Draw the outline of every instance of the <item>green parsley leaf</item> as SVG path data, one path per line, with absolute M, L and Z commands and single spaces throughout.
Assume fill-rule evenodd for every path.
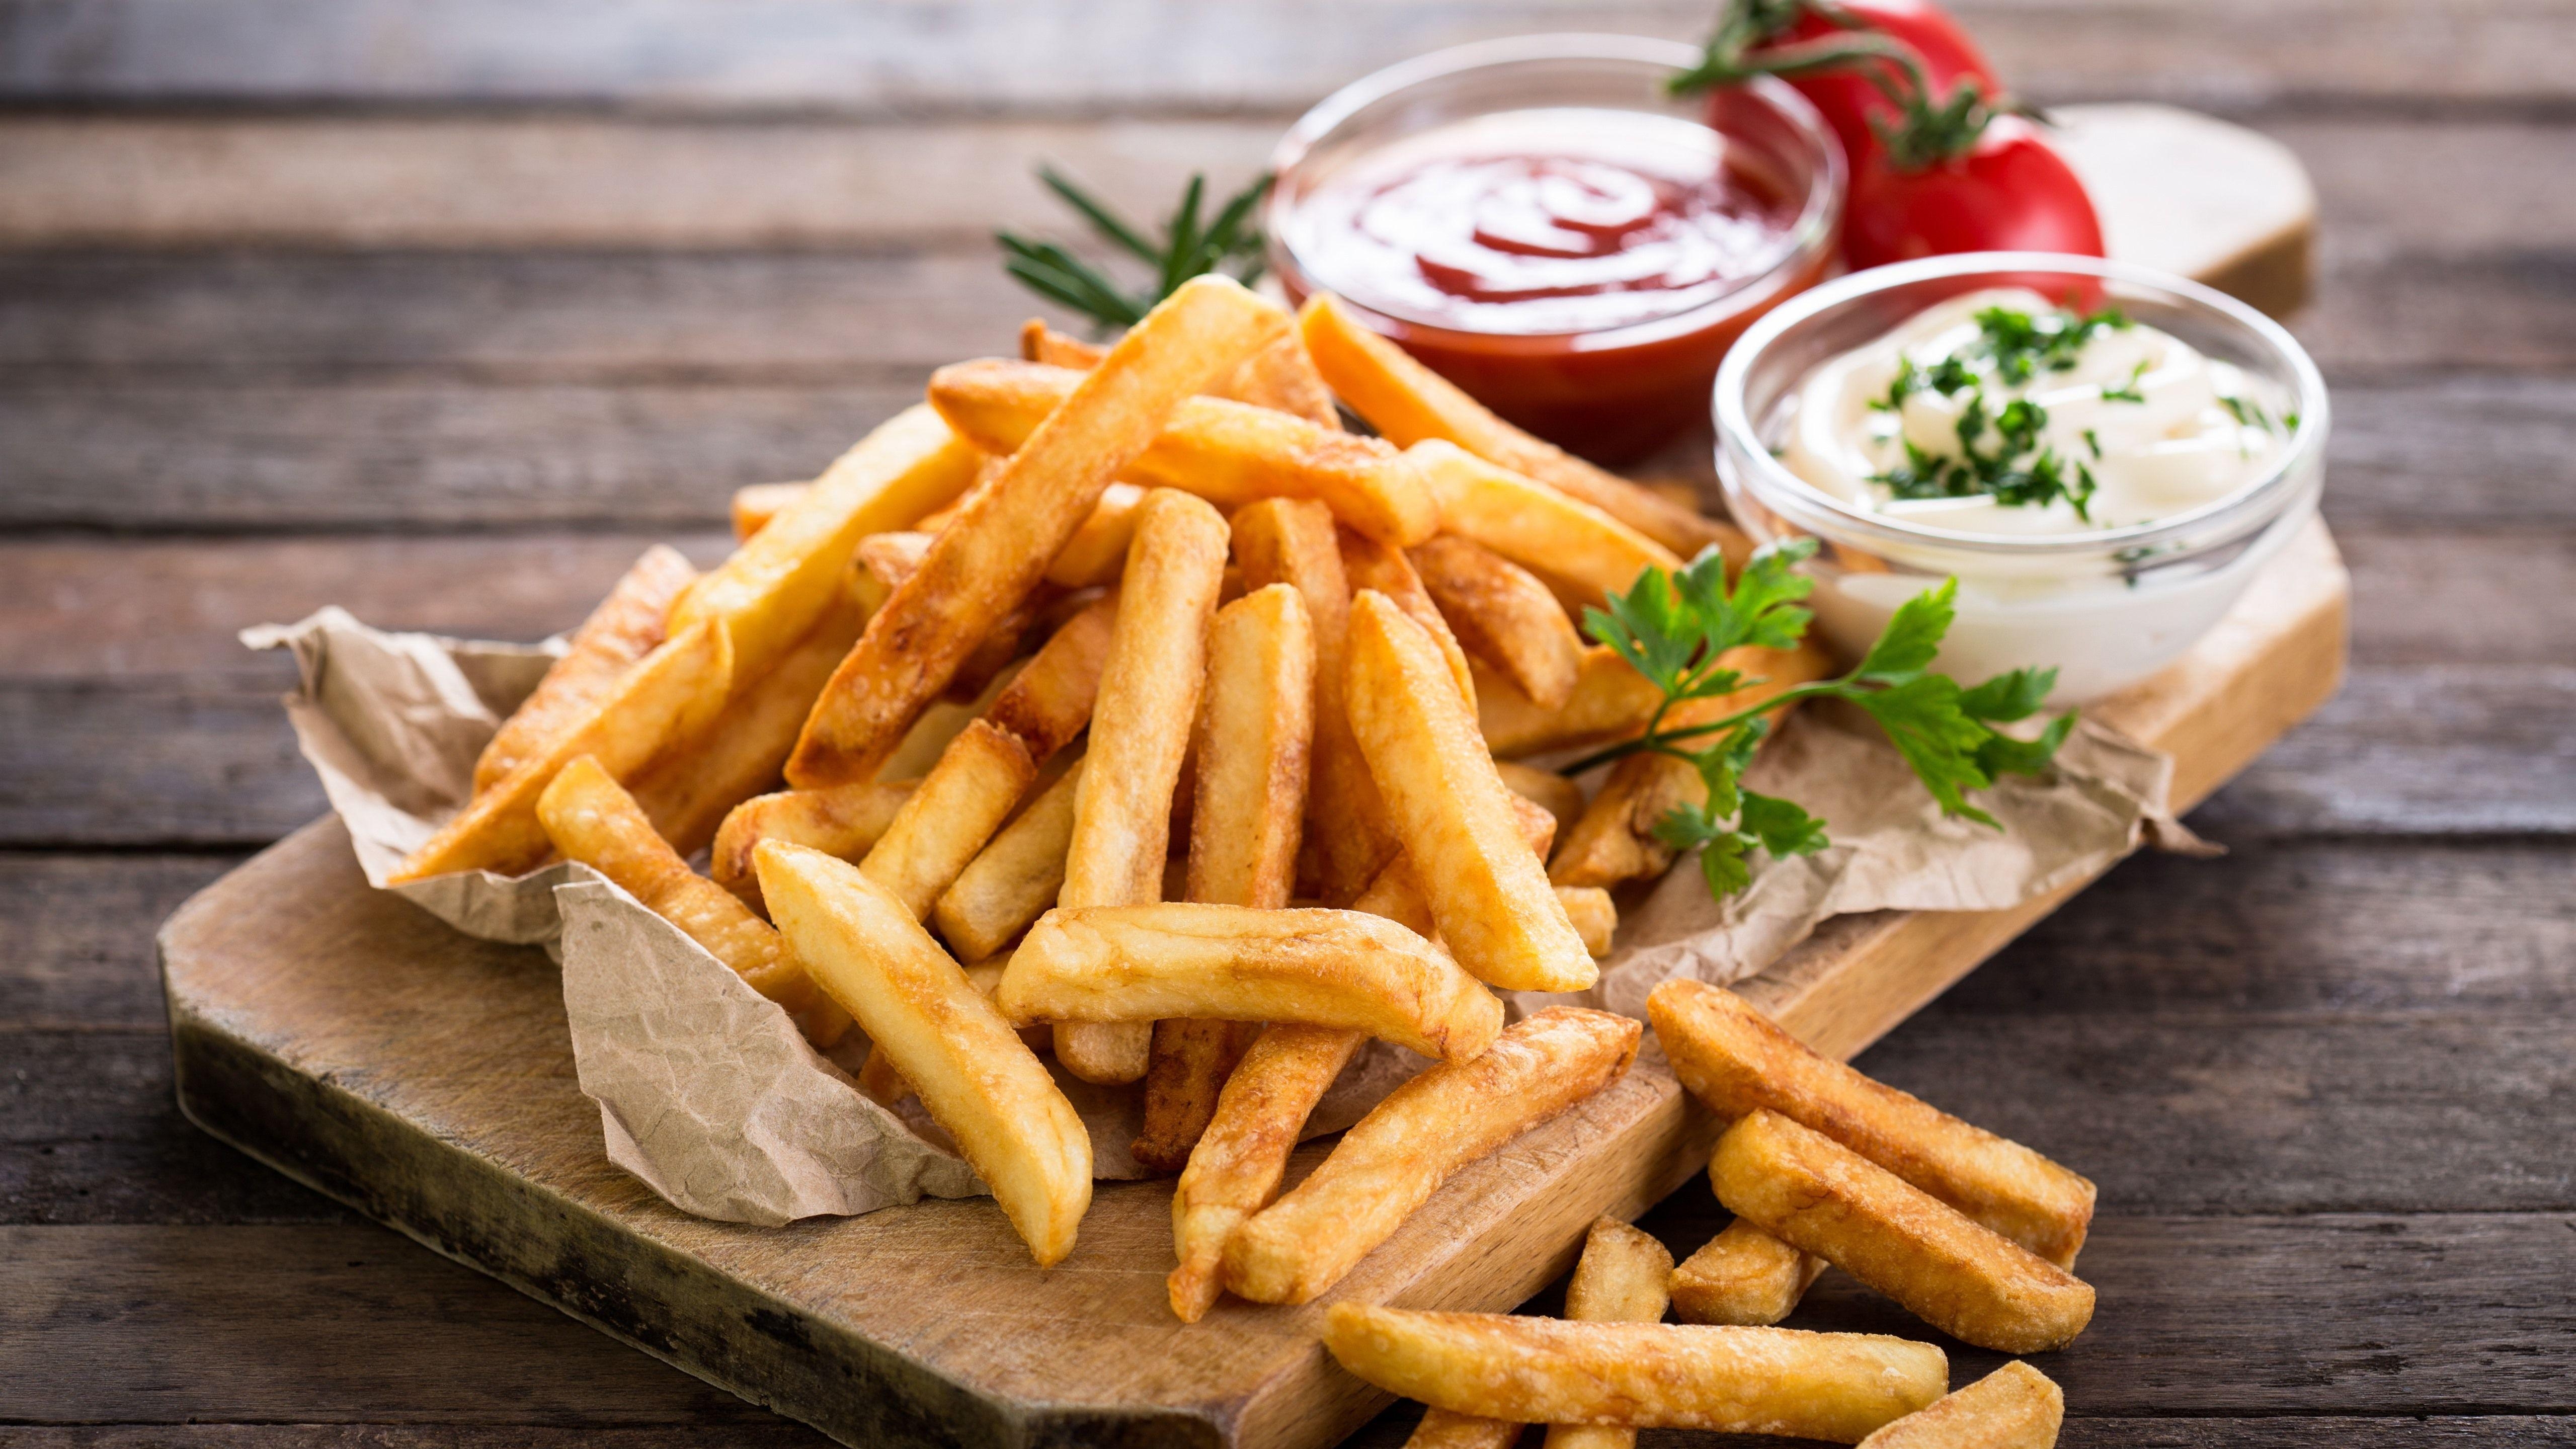
M 1742 792 L 1741 817 L 1745 831 L 1759 840 L 1762 848 L 1776 859 L 1816 853 L 1830 844 L 1824 824 L 1792 801 L 1747 791 Z
M 1896 686 L 1912 682 L 1928 669 L 1955 615 L 1956 578 L 1950 578 L 1936 588 L 1918 594 L 1902 603 L 1851 677 L 1863 683 Z

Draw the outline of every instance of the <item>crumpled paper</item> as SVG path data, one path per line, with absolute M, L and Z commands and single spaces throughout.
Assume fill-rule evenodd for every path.
M 890 1112 L 858 1092 L 852 1077 L 869 1047 L 856 1031 L 826 1059 L 806 1044 L 787 1016 L 691 939 L 585 867 L 560 863 L 515 879 L 476 871 L 391 888 L 469 936 L 545 946 L 562 961 L 567 1015 L 581 1088 L 599 1104 L 608 1157 L 675 1206 L 701 1217 L 768 1224 L 985 1190 L 915 1098 Z M 1827 821 L 1835 845 L 1813 858 L 1756 863 L 1752 888 L 1723 904 L 1709 899 L 1693 861 L 1683 860 L 1628 913 L 1599 985 L 1572 998 L 1513 992 L 1513 1015 L 1571 999 L 1642 1017 L 1646 992 L 1675 974 L 1726 983 L 1755 973 L 1833 914 L 1884 909 L 1999 909 L 2033 898 L 2104 867 L 2147 837 L 2172 846 L 2191 842 L 2164 810 L 2171 760 L 2088 723 L 2078 729 L 2047 779 L 2012 778 L 1979 797 L 2006 831 L 1945 819 L 1885 743 L 1812 710 L 1794 718 L 1751 769 L 1751 787 L 1796 799 Z M 334 607 L 299 622 L 242 631 L 245 645 L 293 651 L 300 687 L 284 701 L 302 751 L 317 771 L 370 882 L 377 886 L 468 797 L 475 756 L 562 649 L 374 630 Z M 1311 1114 L 1304 1137 L 1341 1131 L 1429 1062 L 1403 1048 L 1369 1041 Z M 1142 1122 L 1138 1090 L 1085 1084 L 1058 1070 L 1056 1078 L 1092 1133 L 1097 1178 L 1144 1177 L 1128 1149 Z

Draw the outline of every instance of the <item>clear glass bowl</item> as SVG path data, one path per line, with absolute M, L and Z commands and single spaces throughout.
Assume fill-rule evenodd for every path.
M 2040 253 L 1984 253 L 1940 257 L 1853 273 L 1803 294 L 1761 318 L 1724 361 L 1713 391 L 1719 477 L 1732 515 L 1759 541 L 1810 535 L 1824 544 L 1807 568 L 1818 583 L 1811 601 L 1825 639 L 1848 657 L 1866 650 L 1898 604 L 1949 576 L 1959 578 L 1958 614 L 1936 667 L 1968 684 L 2015 667 L 2057 667 L 2056 704 L 2087 702 L 2154 674 L 2199 640 L 2226 613 L 2261 567 L 2317 510 L 2330 417 L 2327 394 L 2314 362 L 2280 325 L 2231 297 L 2177 276 L 2118 262 Z M 1950 533 L 1855 508 L 1810 486 L 1773 457 L 1801 381 L 1815 365 L 1879 338 L 1926 307 L 1962 293 L 2011 285 L 2053 296 L 2094 296 L 2261 381 L 2298 420 L 2275 466 L 2233 494 L 2198 509 L 2148 524 L 2042 537 Z
M 1719 359 L 1756 315 L 1819 280 L 1831 260 L 1846 184 L 1840 148 L 1814 109 L 1791 88 L 1768 78 L 1709 97 L 1675 98 L 1665 91 L 1668 79 L 1700 58 L 1688 44 L 1634 36 L 1555 33 L 1476 43 L 1428 54 L 1367 76 L 1320 102 L 1285 134 L 1270 159 L 1276 180 L 1265 217 L 1270 268 L 1296 302 L 1317 291 L 1336 292 L 1366 321 L 1510 421 L 1560 444 L 1607 461 L 1639 456 L 1698 422 Z M 1672 310 L 1607 329 L 1567 333 L 1478 331 L 1418 313 L 1332 272 L 1329 252 L 1309 233 L 1301 244 L 1300 206 L 1352 164 L 1405 138 L 1479 118 L 1544 109 L 1626 112 L 1681 118 L 1716 131 L 1728 165 L 1760 177 L 1799 210 L 1759 268 L 1719 294 L 1674 293 Z

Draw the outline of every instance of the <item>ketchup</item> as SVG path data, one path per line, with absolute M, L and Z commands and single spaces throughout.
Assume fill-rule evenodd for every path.
M 1428 365 L 1522 428 L 1605 462 L 1635 458 L 1706 415 L 1709 390 L 1724 350 L 1763 309 L 1818 278 L 1825 256 L 1801 257 L 1796 235 L 1805 198 L 1759 168 L 1748 151 L 1694 120 L 1641 112 L 1563 108 L 1499 112 L 1409 136 L 1350 164 L 1300 198 L 1280 229 L 1296 264 L 1281 271 L 1292 293 L 1331 289 Z

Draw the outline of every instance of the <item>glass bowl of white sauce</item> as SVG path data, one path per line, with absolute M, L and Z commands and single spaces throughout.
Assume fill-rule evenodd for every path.
M 2213 628 L 2271 556 L 2314 515 L 2322 484 L 2329 401 L 2315 365 L 2283 328 L 2239 301 L 2183 278 L 2117 262 L 2033 252 L 1945 256 L 1853 273 L 1793 299 L 1757 322 L 1727 355 L 1714 387 L 1718 471 L 1733 516 L 1760 541 L 1808 536 L 1823 544 L 1807 565 L 1819 627 L 1835 649 L 1856 658 L 1903 601 L 1956 576 L 1958 613 L 1935 667 L 1969 683 L 2018 667 L 2056 667 L 2055 705 L 2085 703 L 2153 675 Z

